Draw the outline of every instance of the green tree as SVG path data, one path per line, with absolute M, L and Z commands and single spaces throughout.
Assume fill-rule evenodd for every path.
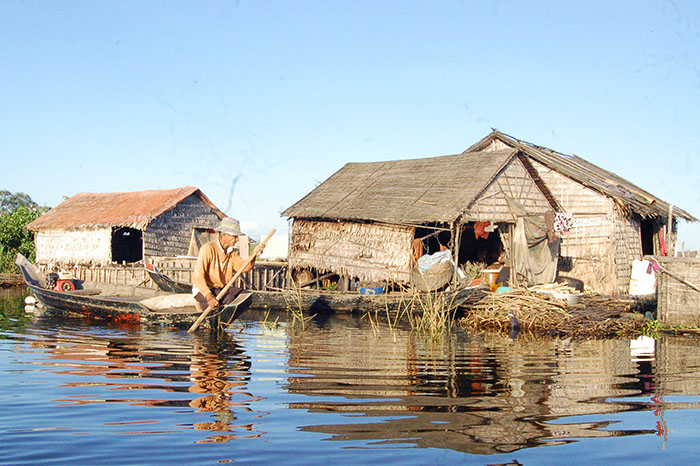
M 7 272 L 12 273 L 17 271 L 14 262 L 17 252 L 21 253 L 30 260 L 34 260 L 35 249 L 33 232 L 27 229 L 26 225 L 37 218 L 49 208 L 40 207 L 27 195 L 23 193 L 12 194 L 8 191 L 0 191 L 0 272 Z
M 5 214 L 12 213 L 20 207 L 26 207 L 32 209 L 39 209 L 39 206 L 32 200 L 30 196 L 24 193 L 12 193 L 6 190 L 0 190 L 0 214 Z

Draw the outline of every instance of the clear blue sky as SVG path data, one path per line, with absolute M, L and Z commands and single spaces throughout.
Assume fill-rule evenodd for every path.
M 288 224 L 278 215 L 346 163 L 446 155 L 461 152 L 495 128 L 521 139 L 584 157 L 700 218 L 700 1 L 291 1 L 32 1 L 0 0 L 0 189 L 26 193 L 40 204 L 52 206 L 79 192 L 106 192 L 198 186 L 222 211 L 241 220 L 247 234 L 264 236 L 272 227 L 285 232 Z M 700 249 L 700 226 L 680 222 L 680 240 L 689 249 Z

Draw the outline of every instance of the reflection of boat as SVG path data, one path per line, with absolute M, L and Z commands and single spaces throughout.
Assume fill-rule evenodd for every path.
M 47 288 L 47 278 L 30 262 L 23 255 L 17 254 L 16 264 L 20 270 L 28 287 L 40 304 L 47 308 L 78 313 L 86 316 L 128 322 L 142 322 L 163 323 L 175 325 L 191 325 L 199 316 L 193 297 L 189 294 L 177 294 L 140 287 L 118 285 L 96 282 L 81 282 L 75 291 L 58 291 Z M 210 319 L 229 319 L 236 306 L 226 306 L 217 314 L 210 317 Z

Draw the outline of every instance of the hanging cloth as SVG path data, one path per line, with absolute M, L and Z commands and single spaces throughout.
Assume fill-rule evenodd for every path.
M 489 235 L 489 232 L 485 229 L 492 223 L 489 221 L 482 221 L 480 222 L 475 222 L 474 224 L 474 228 L 475 238 L 477 239 L 482 238 L 487 239 Z

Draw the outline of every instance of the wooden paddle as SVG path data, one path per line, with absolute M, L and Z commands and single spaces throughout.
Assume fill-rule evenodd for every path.
M 229 289 L 239 277 L 244 269 L 255 259 L 256 255 L 252 255 L 248 257 L 239 271 L 235 273 L 231 279 L 216 297 L 217 301 L 220 301 L 226 294 Z M 212 309 L 210 305 L 206 308 L 188 330 L 189 334 L 196 330 Z M 276 231 L 274 228 L 260 244 L 264 248 L 267 242 Z

